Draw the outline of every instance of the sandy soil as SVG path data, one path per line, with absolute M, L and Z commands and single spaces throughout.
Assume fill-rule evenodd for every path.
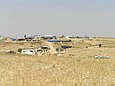
M 22 43 L 8 42 L 0 42 L 0 86 L 115 86 L 115 39 L 102 38 L 98 38 L 96 39 L 90 40 L 86 40 L 82 41 L 80 40 L 74 39 L 72 43 L 62 43 L 64 44 L 58 43 L 54 43 L 52 44 L 54 48 L 59 46 L 62 45 L 73 45 L 74 47 L 70 49 L 67 49 L 65 53 L 59 56 L 55 55 L 34 56 L 15 54 L 8 54 L 4 52 L 7 50 L 16 50 L 21 47 L 28 47 L 33 46 L 35 47 L 41 45 L 38 43 L 30 43 L 26 42 Z M 94 59 L 95 55 L 107 55 L 111 57 L 110 59 Z M 97 44 L 100 43 L 104 44 L 104 46 L 100 47 L 101 48 L 90 45 L 95 45 Z M 86 46 L 89 46 L 87 49 Z

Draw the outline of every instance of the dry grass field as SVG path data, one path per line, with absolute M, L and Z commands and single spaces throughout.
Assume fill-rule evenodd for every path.
M 21 43 L 13 42 L 9 42 L 1 41 L 0 44 L 0 86 L 115 86 L 115 39 L 105 38 L 95 38 L 97 39 L 89 40 L 83 40 L 85 41 L 79 40 L 72 40 L 75 42 L 69 43 L 53 43 L 54 47 L 57 47 L 61 45 L 71 45 L 74 47 L 70 49 L 67 49 L 65 53 L 61 55 L 57 56 L 58 55 L 48 55 L 40 56 L 34 55 L 36 56 L 27 55 L 13 54 L 9 54 L 5 53 L 5 51 L 10 50 L 16 50 L 21 47 L 21 48 L 33 46 L 35 47 L 40 45 L 39 43 L 35 43 L 25 42 Z M 95 59 L 95 55 L 107 55 L 111 57 L 110 59 Z M 86 46 L 94 45 L 99 44 L 97 43 L 101 43 L 105 45 L 101 47 L 97 47 L 93 46 L 86 48 Z

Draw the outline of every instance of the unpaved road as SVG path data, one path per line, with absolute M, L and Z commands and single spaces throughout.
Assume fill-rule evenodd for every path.
M 50 49 L 49 53 L 50 51 L 50 54 L 55 54 L 56 52 L 56 51 L 52 43 L 53 42 L 50 42 L 44 41 L 46 45 L 48 45 Z

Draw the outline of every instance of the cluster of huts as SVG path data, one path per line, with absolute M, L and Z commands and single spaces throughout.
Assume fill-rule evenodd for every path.
M 50 49 L 49 46 L 41 46 L 37 48 L 25 48 L 23 49 L 19 48 L 18 51 L 20 54 L 35 55 L 39 55 L 48 53 Z
M 42 55 L 48 53 L 50 49 L 49 46 L 45 45 L 41 46 L 37 48 L 31 48 L 33 47 L 25 48 L 20 48 L 16 51 L 9 50 L 5 53 L 16 54 L 20 54 L 33 55 Z
M 22 37 L 18 37 L 14 38 L 10 37 L 4 37 L 0 36 L 0 40 L 7 39 L 11 39 L 13 41 L 33 41 L 44 40 L 48 40 L 50 42 L 71 42 L 71 40 L 58 40 L 56 39 L 61 37 L 62 38 L 70 38 L 68 39 L 77 38 L 90 38 L 85 36 L 86 37 L 73 36 L 75 35 L 70 36 L 66 36 L 64 35 L 60 36 L 56 37 L 58 36 L 48 35 L 43 35 L 42 36 L 40 35 L 29 36 L 25 35 Z
M 75 38 L 80 38 L 82 37 L 74 36 L 66 36 L 62 35 L 62 38 L 66 37 L 64 38 L 71 38 L 69 39 L 57 39 L 60 38 L 55 36 L 49 35 L 45 35 L 41 36 L 39 35 L 29 36 L 29 37 L 25 35 L 23 37 L 13 38 L 7 37 L 7 38 L 0 36 L 0 40 L 12 39 L 10 40 L 15 41 L 34 41 L 43 40 L 44 42 L 44 40 L 48 42 L 54 42 L 52 43 L 57 42 L 62 42 L 60 43 L 67 42 L 72 42 L 72 40 L 70 39 Z M 31 48 L 22 48 L 24 49 L 19 48 L 16 52 L 14 51 L 10 51 L 10 50 L 6 52 L 9 53 L 17 53 L 21 54 L 34 55 L 39 55 L 50 54 L 51 48 L 50 47 L 46 45 L 42 45 L 42 46 L 35 48 L 29 47 Z M 55 49 L 55 51 L 58 55 L 59 54 L 66 51 L 66 49 L 71 48 L 74 46 L 63 45 L 65 46 L 61 46 Z M 95 58 L 110 58 L 107 56 L 95 56 Z M 95 47 L 101 47 L 105 45 L 101 44 L 96 44 L 98 45 L 93 45 L 94 48 Z M 86 46 L 86 48 L 91 47 L 93 47 L 91 46 Z M 89 38 L 85 36 L 84 38 Z
M 37 48 L 31 48 L 33 47 L 27 48 L 20 48 L 16 51 L 14 51 L 8 50 L 7 53 L 8 53 L 12 54 L 10 53 L 15 54 L 20 54 L 33 55 L 45 55 L 50 54 L 50 47 L 46 45 L 43 45 Z M 66 51 L 66 49 L 71 48 L 73 47 L 71 46 L 60 46 L 60 47 L 55 49 L 56 53 L 59 54 Z
M 56 38 L 58 37 L 50 35 L 46 35 L 40 36 L 41 35 L 28 36 L 24 35 L 23 37 L 14 38 L 8 37 L 4 37 L 4 40 L 8 40 L 6 41 L 9 42 L 12 40 L 13 41 L 36 41 L 40 40 L 50 42 L 71 42 L 71 40 L 60 40 Z M 50 47 L 46 45 L 43 45 L 37 48 L 33 48 L 31 47 L 29 48 L 25 48 L 21 49 L 21 48 L 16 51 L 14 51 L 8 50 L 7 53 L 17 53 L 31 55 L 36 55 L 45 54 L 49 54 L 50 52 L 48 51 L 51 51 Z M 55 49 L 56 53 L 60 53 L 68 48 L 71 48 L 71 46 L 61 46 Z M 3 40 L 2 37 L 1 39 Z
M 10 38 L 14 41 L 36 41 L 40 40 L 40 36 L 39 35 L 29 36 L 27 37 L 25 34 L 24 37 L 12 38 Z

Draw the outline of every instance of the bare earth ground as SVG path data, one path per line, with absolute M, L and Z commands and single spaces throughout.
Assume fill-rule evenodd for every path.
M 33 43 L 29 43 L 25 42 L 23 43 L 7 42 L 9 43 L 4 42 L 0 42 L 0 86 L 115 86 L 115 39 L 107 39 L 99 38 L 101 39 L 96 39 L 91 41 L 89 40 L 82 41 L 72 40 L 75 42 L 71 43 L 64 43 L 67 45 L 72 45 L 75 47 L 71 49 L 69 49 L 62 55 L 58 56 L 54 55 L 36 56 L 21 55 L 15 54 L 8 54 L 3 51 L 9 50 L 16 50 L 21 47 L 38 46 L 41 44 L 37 43 L 39 44 Z M 98 44 L 96 43 L 101 43 L 105 44 L 105 46 L 100 48 L 96 47 L 92 47 L 86 48 L 85 47 L 91 44 Z M 111 57 L 110 59 L 94 59 L 95 54 L 96 55 L 107 55 Z M 54 42 L 54 47 L 56 47 L 65 44 L 55 43 Z

